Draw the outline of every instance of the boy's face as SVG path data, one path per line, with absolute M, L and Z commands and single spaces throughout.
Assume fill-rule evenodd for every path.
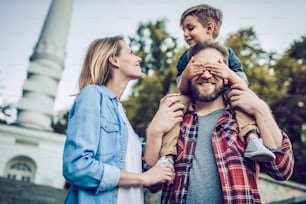
M 196 43 L 201 42 L 213 41 L 212 33 L 209 32 L 208 29 L 201 24 L 196 16 L 194 16 L 188 15 L 183 21 L 182 27 L 183 31 L 184 38 L 185 42 L 190 46 L 188 47 L 193 47 Z

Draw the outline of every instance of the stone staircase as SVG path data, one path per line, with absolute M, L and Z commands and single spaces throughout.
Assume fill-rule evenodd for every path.
M 60 204 L 64 203 L 64 201 L 67 191 L 63 189 L 52 188 L 52 187 L 33 184 L 34 183 L 30 183 L 19 181 L 10 180 L 6 178 L 0 177 L 0 204 Z

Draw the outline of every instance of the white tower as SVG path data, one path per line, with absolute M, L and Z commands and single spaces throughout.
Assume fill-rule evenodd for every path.
M 45 185 L 57 188 L 63 188 L 65 181 L 62 175 L 62 156 L 65 139 L 65 135 L 51 132 L 51 121 L 53 113 L 53 106 L 57 92 L 58 85 L 64 68 L 65 52 L 72 13 L 73 0 L 50 0 L 51 4 L 39 38 L 32 55 L 30 59 L 27 78 L 24 84 L 22 97 L 17 105 L 18 111 L 18 117 L 17 122 L 18 126 L 14 125 L 6 125 L 0 124 L 0 177 L 34 183 L 40 185 Z
M 46 18 L 38 41 L 31 57 L 30 58 L 30 62 L 28 68 L 27 78 L 24 84 L 22 97 L 18 103 L 17 107 L 18 109 L 18 117 L 16 123 L 21 126 L 43 130 L 51 131 L 51 125 L 55 99 L 57 94 L 58 85 L 64 68 L 64 64 L 66 53 L 66 47 L 72 12 L 73 0 L 53 0 Z

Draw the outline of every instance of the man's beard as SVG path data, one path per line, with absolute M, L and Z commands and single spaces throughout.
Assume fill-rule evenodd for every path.
M 213 93 L 206 95 L 201 94 L 198 87 L 195 85 L 191 85 L 191 89 L 192 97 L 196 100 L 203 102 L 209 102 L 213 101 L 219 97 L 226 89 L 224 86 L 220 87 L 216 87 L 215 91 Z

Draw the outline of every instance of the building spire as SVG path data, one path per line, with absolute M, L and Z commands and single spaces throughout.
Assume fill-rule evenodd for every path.
M 46 18 L 38 41 L 30 58 L 30 62 L 28 68 L 27 77 L 23 87 L 23 91 L 22 96 L 17 105 L 18 111 L 18 115 L 16 123 L 21 126 L 43 130 L 52 130 L 51 125 L 55 100 L 60 79 L 63 71 L 66 54 L 66 48 L 71 18 L 72 14 L 73 0 L 52 0 L 48 13 Z

